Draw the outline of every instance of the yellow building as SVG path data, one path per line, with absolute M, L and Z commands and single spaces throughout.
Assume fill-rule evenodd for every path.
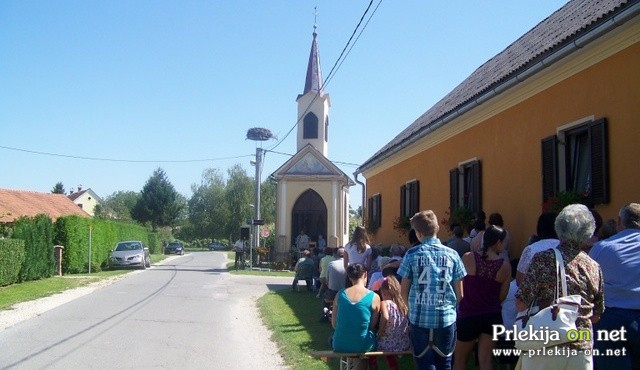
M 640 3 L 636 1 L 588 1 L 570 1 L 483 65 L 359 167 L 355 174 L 366 177 L 365 216 L 376 243 L 388 244 L 407 241 L 394 228 L 394 223 L 423 209 L 433 209 L 441 220 L 459 207 L 501 214 L 513 239 L 512 259 L 518 257 L 529 236 L 535 233 L 536 223 L 544 203 L 566 190 L 585 194 L 604 219 L 615 218 L 620 207 L 626 203 L 640 201 L 640 178 L 634 166 L 640 140 Z M 448 239 L 447 228 L 441 226 L 439 238 Z
M 77 190 L 69 195 L 68 196 L 73 202 L 90 215 L 94 216 L 96 206 L 100 205 L 102 203 L 102 199 L 91 189 L 82 189 L 80 185 Z
M 353 181 L 327 158 L 329 138 L 328 134 L 330 99 L 329 94 L 322 90 L 323 83 L 318 52 L 317 35 L 314 28 L 313 37 L 304 90 L 297 98 L 298 110 L 297 133 L 297 153 L 272 174 L 271 178 L 277 182 L 276 193 L 276 222 L 275 231 L 277 236 L 276 251 L 279 260 L 286 259 L 301 229 L 309 236 L 312 244 L 317 241 L 318 235 L 322 235 L 330 247 L 343 246 L 348 240 L 348 225 L 349 186 L 354 185 Z

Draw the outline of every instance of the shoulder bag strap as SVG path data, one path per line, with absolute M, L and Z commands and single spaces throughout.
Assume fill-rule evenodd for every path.
M 555 254 L 556 268 L 558 280 L 561 284 L 562 291 L 560 292 L 558 291 L 558 287 L 556 285 L 557 297 L 562 297 L 567 296 L 567 289 L 566 274 L 565 270 L 564 263 L 561 253 L 557 248 L 553 248 Z

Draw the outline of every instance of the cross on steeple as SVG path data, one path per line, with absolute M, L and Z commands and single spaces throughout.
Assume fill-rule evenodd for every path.
M 315 5 L 313 14 L 314 16 L 314 24 L 313 29 L 314 27 L 314 33 L 316 32 L 317 26 L 317 18 L 318 14 L 317 9 L 317 5 L 316 7 Z

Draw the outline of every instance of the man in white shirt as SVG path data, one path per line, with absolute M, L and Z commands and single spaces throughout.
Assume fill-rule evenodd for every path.
M 344 248 L 341 247 L 336 249 L 335 255 L 335 260 L 330 262 L 328 266 L 327 275 L 327 290 L 325 293 L 325 301 L 333 302 L 336 293 L 345 287 L 346 274 L 346 270 L 344 268 Z
M 235 268 L 238 269 L 238 262 L 240 261 L 244 262 L 244 254 L 245 244 L 243 240 L 239 239 L 235 242 L 234 247 L 236 253 L 235 256 Z
M 299 234 L 296 238 L 296 246 L 298 250 L 299 254 L 300 253 L 304 250 L 308 249 L 309 239 L 309 238 L 306 234 L 304 229 L 302 229 Z

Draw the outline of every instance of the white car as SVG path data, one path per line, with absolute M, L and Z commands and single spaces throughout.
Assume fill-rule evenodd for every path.
M 142 269 L 145 269 L 151 266 L 151 261 L 149 251 L 141 241 L 123 241 L 116 244 L 115 248 L 110 252 L 109 263 L 110 268 L 125 267 L 138 267 Z

